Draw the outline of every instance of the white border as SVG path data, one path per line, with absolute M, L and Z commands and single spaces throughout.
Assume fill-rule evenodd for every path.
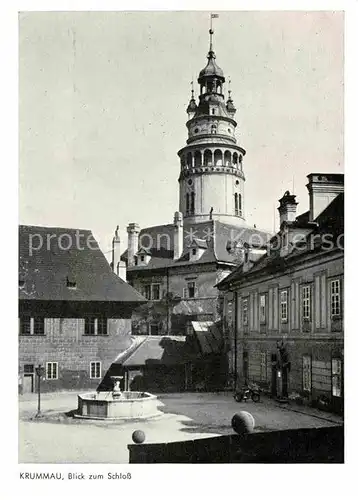
M 358 41 L 357 36 L 358 26 L 357 3 L 353 1 L 306 1 L 226 1 L 216 2 L 180 1 L 139 1 L 135 2 L 101 1 L 15 1 L 1 6 L 0 27 L 0 42 L 2 74 L 1 81 L 2 169 L 1 226 L 2 304 L 6 304 L 6 312 L 2 318 L 2 347 L 6 352 L 2 382 L 4 399 L 1 408 L 2 453 L 1 486 L 4 498 L 56 498 L 84 496 L 91 498 L 113 494 L 135 498 L 169 496 L 173 498 L 184 495 L 188 498 L 219 498 L 223 496 L 242 496 L 247 498 L 288 496 L 292 498 L 349 498 L 355 489 L 349 480 L 354 478 L 353 468 L 356 451 L 356 442 L 357 406 L 354 373 L 357 344 L 356 320 L 353 287 L 355 283 L 355 246 L 353 225 L 357 211 L 355 204 L 356 199 L 357 139 L 357 107 L 356 96 L 358 85 L 356 66 Z M 346 10 L 346 42 L 345 95 L 346 127 L 345 139 L 346 163 L 346 223 L 349 229 L 346 241 L 346 345 L 345 373 L 346 401 L 346 448 L 348 465 L 341 466 L 297 465 L 289 467 L 261 465 L 252 466 L 238 465 L 189 466 L 151 465 L 142 466 L 64 465 L 40 465 L 18 466 L 17 461 L 17 385 L 17 319 L 17 276 L 17 210 L 15 193 L 17 188 L 18 143 L 17 130 L 18 79 L 17 72 L 18 49 L 17 44 L 17 11 L 36 10 L 163 10 Z M 72 482 L 18 481 L 19 470 L 37 471 L 83 471 L 106 472 L 110 470 L 131 471 L 135 479 L 130 481 L 84 484 L 80 481 Z

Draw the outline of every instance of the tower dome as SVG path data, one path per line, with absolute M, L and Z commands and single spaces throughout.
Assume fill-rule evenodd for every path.
M 200 71 L 199 76 L 199 80 L 203 78 L 205 78 L 209 76 L 219 77 L 223 79 L 224 82 L 225 80 L 223 70 L 218 66 L 215 60 L 216 57 L 214 52 L 213 51 L 209 51 L 207 58 L 208 58 L 208 62 L 205 68 Z

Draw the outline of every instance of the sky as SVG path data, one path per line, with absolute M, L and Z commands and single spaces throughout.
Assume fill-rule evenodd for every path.
M 119 225 L 124 249 L 126 245 L 126 226 L 133 221 L 143 227 L 172 222 L 174 213 L 178 208 L 178 180 L 180 165 L 177 151 L 184 146 L 187 136 L 186 109 L 190 96 L 190 81 L 196 82 L 199 72 L 207 63 L 209 14 L 205 12 L 26 12 L 19 15 L 19 217 L 22 224 L 91 229 L 104 252 L 109 252 L 115 227 Z M 298 212 L 308 210 L 307 175 L 312 172 L 343 172 L 343 82 L 344 20 L 342 12 L 237 11 L 221 13 L 215 23 L 214 47 L 218 63 L 231 83 L 232 95 L 236 107 L 237 143 L 247 151 L 244 161 L 246 218 L 248 223 L 267 230 L 278 229 L 277 201 L 287 189 L 297 194 Z

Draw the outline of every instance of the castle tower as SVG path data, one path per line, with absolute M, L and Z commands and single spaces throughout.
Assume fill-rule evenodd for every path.
M 199 73 L 198 81 L 200 88 L 200 93 L 197 104 L 195 99 L 193 86 L 190 102 L 187 109 L 188 119 L 186 124 L 188 131 L 188 138 L 185 145 L 178 153 L 180 160 L 181 167 L 179 179 L 179 211 L 183 213 L 185 223 L 194 223 L 212 219 L 227 223 L 240 225 L 244 223 L 244 186 L 245 178 L 243 170 L 243 158 L 246 153 L 244 149 L 237 145 L 235 134 L 237 124 L 234 118 L 236 111 L 229 88 L 227 101 L 225 103 L 224 87 L 225 79 L 223 71 L 217 64 L 212 42 L 213 30 L 210 28 L 210 43 L 207 66 Z

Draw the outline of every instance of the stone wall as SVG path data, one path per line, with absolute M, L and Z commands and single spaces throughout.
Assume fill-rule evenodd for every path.
M 54 380 L 48 380 L 45 375 L 41 385 L 42 391 L 53 391 L 64 389 L 96 388 L 104 375 L 120 352 L 130 346 L 131 319 L 112 318 L 108 319 L 108 335 L 102 336 L 90 336 L 84 335 L 84 319 L 78 318 L 45 318 L 45 336 L 19 336 L 19 373 L 23 374 L 25 365 L 32 365 L 36 366 L 40 363 L 44 366 L 49 362 L 58 362 L 58 378 Z M 90 378 L 90 362 L 101 362 L 101 373 L 99 378 Z M 38 380 L 34 380 L 34 391 Z

